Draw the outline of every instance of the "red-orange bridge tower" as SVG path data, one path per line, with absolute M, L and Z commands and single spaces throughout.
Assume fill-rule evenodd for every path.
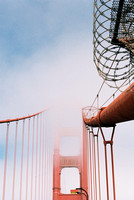
M 79 170 L 80 180 L 80 188 L 85 189 L 83 190 L 88 191 L 87 176 L 87 160 L 86 141 L 86 135 L 83 135 L 83 142 L 81 145 L 81 151 L 79 155 L 75 156 L 64 156 L 60 155 L 60 146 L 61 138 L 65 136 L 69 136 L 71 138 L 72 136 L 76 136 L 76 133 L 73 133 L 73 134 L 66 131 L 64 131 L 57 134 L 56 135 L 55 146 L 54 151 L 54 155 L 53 160 L 54 158 L 53 167 L 53 200 L 80 200 L 85 199 L 85 197 L 82 193 L 82 192 L 79 194 L 65 194 L 61 193 L 61 170 L 64 168 L 68 168 L 73 167 L 78 169 Z

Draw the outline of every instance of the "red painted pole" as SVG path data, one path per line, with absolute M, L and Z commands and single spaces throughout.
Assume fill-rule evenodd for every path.
M 117 123 L 123 122 L 131 120 L 134 120 L 134 83 L 132 83 L 126 90 L 113 101 L 110 105 L 106 107 L 101 109 L 101 110 L 98 114 L 98 115 L 89 119 L 87 119 L 83 111 L 83 119 L 86 125 L 88 125 L 94 127 L 99 127 L 99 123 L 101 127 L 108 127 L 113 126 Z

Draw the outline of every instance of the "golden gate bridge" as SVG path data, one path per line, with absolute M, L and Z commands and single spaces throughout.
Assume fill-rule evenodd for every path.
M 5 200 L 9 199 L 48 200 L 93 200 L 102 199 L 101 179 L 106 179 L 106 199 L 116 199 L 116 190 L 114 166 L 113 143 L 116 129 L 116 125 L 134 119 L 134 87 L 133 78 L 134 72 L 133 61 L 133 48 L 134 36 L 133 31 L 134 15 L 133 0 L 115 0 L 111 1 L 103 0 L 94 0 L 94 28 L 93 32 L 94 38 L 94 61 L 100 75 L 104 80 L 98 92 L 92 105 L 82 109 L 83 123 L 83 130 L 80 138 L 82 139 L 81 146 L 81 151 L 79 155 L 75 156 L 66 156 L 60 155 L 60 143 L 61 137 L 67 135 L 71 136 L 76 134 L 62 131 L 56 135 L 55 140 L 50 142 L 49 134 L 46 130 L 46 113 L 50 111 L 47 109 L 37 113 L 23 117 L 12 119 L 0 120 L 0 131 L 3 136 L 3 145 L 0 152 L 2 159 L 0 169 L 1 176 L 0 183 L 1 188 L 0 195 L 0 199 Z M 61 169 L 69 167 L 77 168 L 80 175 L 80 188 L 72 188 L 69 195 L 61 193 Z M 112 95 L 105 103 L 113 98 L 118 90 L 122 93 L 108 105 L 104 107 L 105 104 L 99 107 L 99 95 L 105 83 L 117 90 Z M 100 152 L 99 137 L 101 137 L 104 145 L 105 176 L 101 177 L 100 162 Z M 106 137 L 108 130 L 111 131 L 110 138 Z M 110 147 L 110 156 L 108 153 L 108 144 Z M 108 171 L 111 164 L 111 172 Z M 97 101 L 97 107 L 94 106 Z M 110 172 L 113 177 L 110 178 Z M 112 190 L 112 198 L 110 196 Z M 121 88 L 126 87 L 126 90 Z

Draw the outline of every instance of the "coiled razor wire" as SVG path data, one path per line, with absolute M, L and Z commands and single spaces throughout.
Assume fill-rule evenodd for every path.
M 104 80 L 110 87 L 119 88 L 125 80 L 125 85 L 129 84 L 134 78 L 134 0 L 94 0 L 94 18 L 93 33 L 94 55 L 94 61 L 100 76 L 104 79 Z

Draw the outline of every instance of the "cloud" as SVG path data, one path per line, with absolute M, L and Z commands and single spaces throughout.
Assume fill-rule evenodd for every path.
M 90 83 L 89 77 L 92 79 L 92 75 L 90 73 L 95 68 L 89 68 L 90 59 L 89 55 L 88 50 L 87 40 L 79 41 L 78 40 L 81 35 L 76 35 L 70 38 L 66 36 L 62 38 L 58 45 L 53 47 L 51 51 L 49 48 L 47 54 L 45 49 L 43 49 L 32 56 L 15 65 L 13 69 L 3 70 L 4 75 L 2 79 L 3 87 L 0 89 L 4 91 L 3 96 L 3 103 L 9 105 L 8 110 L 11 106 L 12 112 L 14 109 L 19 111 L 19 107 L 36 107 L 38 103 L 43 106 L 50 106 L 54 104 L 70 104 L 72 101 L 72 104 L 82 104 L 81 98 L 85 97 L 78 98 L 81 92 L 87 96 L 86 89 L 87 84 L 86 79 Z M 89 71 L 89 76 L 85 73 L 86 69 Z M 9 100 L 8 95 L 10 98 L 10 103 Z
M 51 44 L 56 43 L 57 39 L 61 37 L 65 32 L 70 32 L 79 31 L 86 28 L 86 24 L 88 19 L 88 12 L 85 12 L 85 8 L 88 11 L 88 1 L 84 1 L 84 5 L 81 1 L 72 1 L 74 2 L 66 1 L 61 2 L 57 1 L 38 1 L 40 2 L 32 1 L 19 1 L 21 2 L 14 1 L 14 3 L 9 1 L 5 2 L 1 1 L 0 4 L 0 10 L 1 14 L 0 23 L 0 27 L 1 31 L 0 36 L 0 49 L 7 62 L 11 63 L 12 60 L 13 64 L 16 56 L 21 57 L 26 57 L 32 54 L 42 48 L 46 47 Z

